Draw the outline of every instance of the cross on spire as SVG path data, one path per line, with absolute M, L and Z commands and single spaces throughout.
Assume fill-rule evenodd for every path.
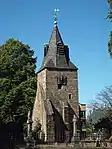
M 57 19 L 58 21 L 57 17 L 59 10 L 60 9 L 54 9 L 54 24 L 56 27 L 57 23 Z

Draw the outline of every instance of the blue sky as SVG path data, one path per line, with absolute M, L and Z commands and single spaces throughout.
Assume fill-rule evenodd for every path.
M 68 44 L 70 49 L 70 55 L 72 62 L 76 64 L 79 69 L 79 98 L 80 102 L 87 103 L 91 103 L 97 93 L 106 86 L 111 85 L 112 83 L 112 59 L 109 58 L 107 44 L 109 37 L 109 33 L 111 29 L 111 25 L 108 20 L 105 20 L 109 8 L 106 0 L 54 0 L 56 1 L 50 0 L 0 0 L 0 44 L 2 44 L 9 38 L 13 37 L 20 40 L 24 43 L 28 43 L 34 50 L 35 54 L 38 58 L 37 69 L 39 69 L 43 56 L 43 51 L 44 43 L 48 43 L 53 27 L 53 11 L 55 7 L 60 9 L 58 20 L 59 18 L 58 26 L 65 44 Z

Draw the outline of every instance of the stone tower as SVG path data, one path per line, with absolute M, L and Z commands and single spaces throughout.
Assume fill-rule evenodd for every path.
M 68 141 L 70 141 L 73 135 L 73 116 L 75 115 L 78 120 L 79 115 L 78 94 L 78 76 L 77 72 L 78 68 L 71 62 L 69 55 L 69 49 L 67 45 L 65 45 L 61 37 L 57 24 L 57 22 L 55 22 L 49 43 L 44 46 L 44 56 L 42 64 L 40 69 L 37 73 L 37 90 L 36 97 L 34 105 L 32 118 L 33 122 L 33 129 L 35 129 L 38 120 L 41 124 L 41 130 L 43 133 L 46 141 L 60 142 L 64 142 L 68 137 Z

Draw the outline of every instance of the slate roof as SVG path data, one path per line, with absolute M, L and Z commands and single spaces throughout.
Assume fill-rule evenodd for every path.
M 64 43 L 62 39 L 57 25 L 55 25 L 52 32 L 51 37 L 48 44 L 48 49 L 47 53 L 44 57 L 41 67 L 38 72 L 39 72 L 44 69 L 47 68 L 63 69 L 70 70 L 77 70 L 78 68 L 70 61 L 69 54 L 69 48 L 67 52 L 67 49 L 65 47 Z M 62 49 L 58 48 L 58 46 L 59 44 L 64 47 L 64 54 L 58 54 L 62 51 L 59 51 Z

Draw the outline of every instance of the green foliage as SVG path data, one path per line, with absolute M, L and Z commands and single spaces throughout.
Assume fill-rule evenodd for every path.
M 110 33 L 110 39 L 108 43 L 108 50 L 111 57 L 112 55 L 112 30 Z
M 93 105 L 94 109 L 91 116 L 89 117 L 94 117 L 97 121 L 95 123 L 100 119 L 104 118 L 108 118 L 111 122 L 112 120 L 112 86 L 108 86 L 110 87 L 106 87 L 101 91 L 99 91 L 101 92 L 97 94 L 96 100 L 93 101 Z
M 111 9 L 112 5 L 112 1 L 111 0 L 107 0 L 108 4 L 110 5 L 110 9 L 108 13 L 107 17 L 110 21 L 111 23 L 112 21 L 112 7 Z
M 93 135 L 92 134 L 92 129 L 88 128 L 86 130 L 87 136 Z
M 93 108 L 93 110 L 88 114 L 87 121 L 88 127 L 91 128 L 93 127 L 95 123 L 97 123 L 99 119 L 100 119 L 104 116 L 102 111 L 99 109 Z
M 97 122 L 103 117 L 103 112 L 99 109 L 93 108 L 89 113 L 87 117 L 87 120 L 86 125 L 88 129 L 86 130 L 88 135 L 91 135 L 94 131 L 94 127 Z
M 110 21 L 111 23 L 112 21 L 112 1 L 111 0 L 107 0 L 108 4 L 110 5 L 110 9 L 108 13 L 107 17 Z M 108 51 L 110 56 L 112 56 L 112 30 L 110 33 L 110 38 L 108 44 Z
M 30 49 L 29 45 L 26 45 L 19 41 L 14 39 L 9 39 L 6 43 L 1 46 L 0 47 L 0 121 L 7 123 L 8 121 L 15 119 L 22 122 L 22 123 L 26 122 L 26 119 L 28 111 L 32 109 L 35 95 L 36 91 L 36 83 L 35 72 L 36 64 L 35 66 L 36 60 L 37 59 L 33 57 L 34 53 L 34 51 Z

